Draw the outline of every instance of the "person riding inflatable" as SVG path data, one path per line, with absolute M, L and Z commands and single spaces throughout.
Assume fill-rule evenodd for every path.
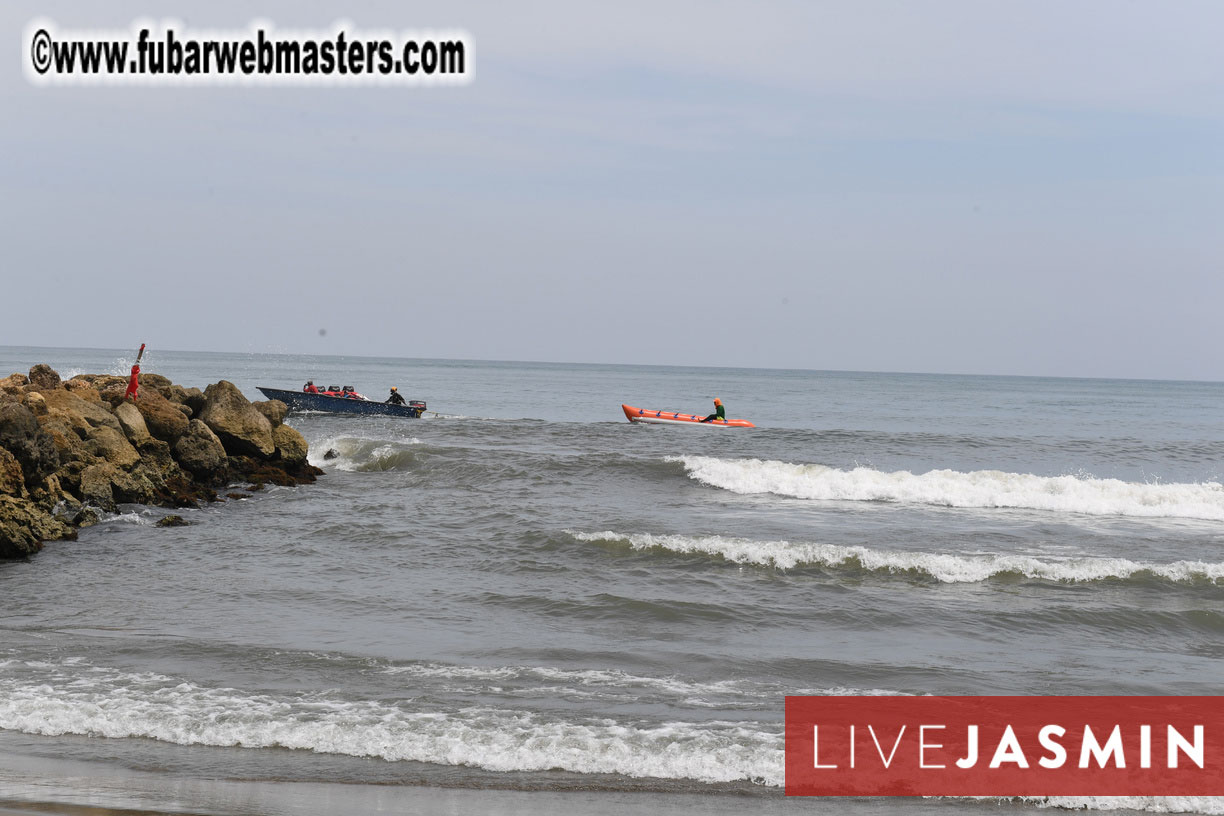
M 721 401 L 719 398 L 715 398 L 714 401 L 715 409 L 715 413 L 712 414 L 701 420 L 701 422 L 709 422 L 715 420 L 721 420 L 725 421 L 725 410 Z

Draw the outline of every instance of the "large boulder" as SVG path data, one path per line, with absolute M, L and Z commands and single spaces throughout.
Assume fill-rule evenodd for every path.
M 118 432 L 122 432 L 119 422 L 105 404 L 84 399 L 73 392 L 60 388 L 38 392 L 44 401 L 49 416 L 61 419 L 83 439 L 93 428 L 108 427 Z
M 42 482 L 45 477 L 53 473 L 60 464 L 59 456 L 53 441 L 49 435 L 43 431 L 33 413 L 27 407 L 15 402 L 0 403 L 0 447 L 6 448 L 20 464 L 27 486 L 33 486 Z
M 44 432 L 49 435 L 59 455 L 61 465 L 78 460 L 87 453 L 82 436 L 62 416 L 53 416 L 49 415 L 38 416 L 38 421 Z M 89 435 L 87 429 L 84 434 Z
M 147 503 L 156 497 L 158 489 L 146 472 L 138 470 L 130 474 L 108 462 L 100 462 L 84 469 L 80 475 L 80 496 L 82 501 L 107 511 L 114 511 L 116 503 Z
M 208 480 L 215 479 L 225 471 L 227 464 L 226 450 L 217 435 L 200 419 L 191 419 L 188 431 L 177 440 L 173 449 L 174 456 L 180 466 L 198 477 Z
M 112 490 L 116 502 L 146 504 L 152 502 L 159 494 L 162 481 L 157 474 L 138 465 L 130 473 L 119 469 L 112 483 Z
M 252 403 L 253 407 L 269 420 L 270 426 L 274 429 L 281 425 L 289 410 L 287 405 L 283 402 L 279 400 L 266 400 Z
M 119 423 L 123 433 L 131 444 L 138 446 L 149 440 L 151 436 L 143 416 L 137 408 L 130 402 L 125 401 L 116 406 L 114 410 L 115 418 Z
M 152 388 L 146 389 L 142 388 L 135 403 L 136 407 L 144 418 L 148 431 L 156 438 L 172 444 L 188 430 L 188 420 L 175 404 L 165 399 L 157 390 Z
M 99 427 L 90 431 L 86 444 L 86 449 L 95 456 L 120 468 L 129 469 L 141 461 L 140 455 L 123 434 L 109 427 Z
M 108 463 L 98 463 L 85 468 L 80 475 L 80 496 L 82 501 L 107 511 L 114 511 L 115 505 L 113 483 L 118 476 L 118 470 L 112 465 Z
M 161 474 L 163 479 L 180 478 L 184 475 L 173 457 L 170 444 L 151 437 L 149 440 L 136 446 L 142 458 L 142 467 L 154 470 Z
M 293 428 L 283 424 L 277 426 L 273 431 L 273 439 L 275 443 L 278 458 L 288 465 L 296 467 L 306 464 L 308 449 L 307 443 L 300 433 Z
M 59 374 L 47 364 L 39 364 L 34 366 L 30 369 L 28 378 L 30 386 L 37 389 L 54 389 L 61 387 L 61 380 Z
M 205 403 L 199 417 L 219 438 L 228 454 L 237 456 L 244 455 L 256 456 L 266 459 L 274 455 L 276 447 L 272 437 L 272 426 L 268 419 L 255 408 L 231 382 L 222 380 L 207 387 L 205 391 Z

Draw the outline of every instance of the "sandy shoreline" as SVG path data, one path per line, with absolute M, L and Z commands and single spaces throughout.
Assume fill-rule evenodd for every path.
M 335 814 L 339 816 L 384 816 L 388 813 L 452 814 L 495 814 L 499 816 L 606 816 L 629 813 L 674 814 L 760 814 L 766 816 L 818 811 L 867 816 L 895 810 L 895 802 L 885 799 L 794 799 L 718 794 L 594 791 L 527 791 L 399 785 L 264 781 L 214 779 L 133 770 L 117 764 L 0 752 L 0 816 L 161 816 L 300 816 L 304 814 Z M 905 809 L 927 814 L 964 814 L 977 808 L 961 800 L 906 800 Z M 993 802 L 991 812 L 1018 812 L 1023 807 L 1013 802 Z
M 292 814 L 344 814 L 348 816 L 371 816 L 390 812 L 502 814 L 506 816 L 563 816 L 582 813 L 594 816 L 632 812 L 741 814 L 747 805 L 754 813 L 781 812 L 784 801 L 740 797 L 597 791 L 545 792 L 411 786 L 211 779 L 133 770 L 116 764 L 0 752 L 0 816 L 33 816 L 40 813 L 61 816 L 150 816 L 154 814 L 190 814 L 194 816 L 288 816 Z

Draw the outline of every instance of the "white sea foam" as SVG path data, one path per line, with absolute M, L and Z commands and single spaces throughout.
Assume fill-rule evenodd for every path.
M 811 500 L 898 502 L 960 508 L 1013 508 L 1096 515 L 1224 520 L 1224 485 L 1218 482 L 1188 483 L 1137 483 L 1070 475 L 1052 477 L 994 471 L 971 471 L 933 470 L 919 475 L 906 471 L 885 472 L 863 467 L 845 470 L 818 465 L 754 459 L 724 459 L 700 456 L 682 456 L 666 460 L 682 463 L 692 478 L 705 484 L 741 494 L 769 494 Z
M 100 510 L 98 524 L 123 524 L 140 525 L 145 526 L 155 524 L 160 517 L 151 516 L 141 512 L 108 513 Z
M 526 711 L 473 707 L 447 711 L 419 711 L 404 703 L 346 700 L 324 694 L 278 696 L 207 687 L 155 674 L 135 674 L 96 668 L 89 672 L 51 672 L 51 681 L 22 682 L 0 677 L 0 728 L 45 735 L 79 734 L 118 738 L 148 738 L 175 744 L 299 749 L 323 753 L 476 767 L 501 772 L 559 769 L 581 773 L 612 773 L 630 776 L 721 782 L 746 780 L 769 786 L 783 785 L 783 741 L 781 724 L 741 722 L 671 722 L 652 724 L 597 718 L 560 719 Z
M 782 541 L 767 541 L 718 536 L 655 535 L 647 533 L 629 534 L 605 531 L 592 533 L 570 532 L 577 540 L 592 542 L 625 542 L 635 549 L 662 549 L 680 553 L 702 553 L 718 556 L 732 562 L 788 569 L 804 565 L 839 567 L 857 566 L 868 570 L 894 573 L 912 571 L 926 574 L 944 583 L 980 582 L 1000 574 L 1016 574 L 1053 581 L 1080 582 L 1127 578 L 1140 573 L 1148 573 L 1174 581 L 1224 580 L 1224 564 L 1196 561 L 1178 561 L 1164 564 L 1134 561 L 1122 558 L 1076 557 L 1057 559 L 1014 554 L 963 555 L 876 549 L 866 547 Z
M 405 464 L 406 455 L 412 446 L 421 445 L 421 439 L 414 437 L 390 441 L 383 439 L 365 437 L 339 436 L 309 442 L 308 462 L 318 467 L 336 469 L 350 472 L 388 470 Z M 326 460 L 325 455 L 331 449 L 338 455 Z
M 476 767 L 498 772 L 564 770 L 580 773 L 613 773 L 642 778 L 687 779 L 708 782 L 749 781 L 774 788 L 784 785 L 784 750 L 781 724 L 746 722 L 671 722 L 648 725 L 597 718 L 549 719 L 532 712 L 474 707 L 445 712 L 414 711 L 405 704 L 346 700 L 324 694 L 282 695 L 254 694 L 230 688 L 210 688 L 155 673 L 133 673 L 89 665 L 78 657 L 56 661 L 2 660 L 0 670 L 18 664 L 41 673 L 24 681 L 0 676 L 0 728 L 51 736 L 67 734 L 153 739 L 175 744 L 307 750 L 322 753 Z M 1042 808 L 1224 815 L 1224 797 L 1017 797 L 1019 801 Z M 480 672 L 518 672 L 519 668 L 474 669 Z M 439 671 L 457 671 L 466 667 L 436 665 Z M 982 801 L 1008 801 L 987 797 L 965 797 Z
M 862 695 L 897 695 L 905 692 L 880 689 L 855 689 L 843 687 L 801 689 L 756 681 L 730 679 L 704 682 L 685 679 L 674 675 L 657 677 L 636 675 L 613 669 L 567 669 L 532 666 L 472 666 L 432 663 L 417 663 L 386 667 L 382 672 L 430 680 L 454 681 L 472 684 L 460 690 L 467 692 L 485 691 L 490 684 L 498 684 L 498 689 L 504 693 L 513 691 L 510 686 L 521 682 L 523 694 L 557 693 L 566 696 L 606 697 L 625 694 L 638 695 L 644 690 L 676 698 L 685 705 L 714 708 L 722 707 L 729 702 L 744 703 L 748 700 L 777 700 L 788 694 L 831 696 Z M 582 695 L 583 690 L 590 690 L 591 695 Z M 554 685 L 541 686 L 541 682 Z
M 1056 797 L 1020 797 L 1020 800 L 1045 808 L 1104 811 L 1131 810 L 1156 813 L 1224 815 L 1224 797 L 1214 796 L 1107 796 L 1085 797 L 1060 796 Z

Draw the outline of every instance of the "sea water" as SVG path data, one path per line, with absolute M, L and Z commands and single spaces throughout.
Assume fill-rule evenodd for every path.
M 786 694 L 1220 694 L 1224 667 L 1224 384 L 169 352 L 149 351 L 141 368 L 193 387 L 228 378 L 254 400 L 259 386 L 345 383 L 378 400 L 393 386 L 430 407 L 424 419 L 291 414 L 324 474 L 314 486 L 268 489 L 183 513 L 190 527 L 153 527 L 166 510 L 131 506 L 26 561 L 0 564 L 0 750 L 177 780 L 270 780 L 376 786 L 380 796 L 415 786 L 512 791 L 583 791 L 610 802 L 633 791 L 666 794 L 677 811 L 794 810 L 783 797 L 783 701 Z M 957 813 L 1067 807 L 1224 813 L 1220 799 L 947 800 Z M 130 351 L 0 348 L 0 375 L 46 361 L 62 374 L 128 372 Z M 756 430 L 630 425 L 620 404 L 706 414 L 715 396 Z M 105 794 L 76 774 L 31 790 L 28 771 L 0 772 L 0 796 L 95 802 Z M 192 787 L 180 806 L 200 812 L 248 812 Z M 933 806 L 901 798 L 841 804 L 871 813 Z

